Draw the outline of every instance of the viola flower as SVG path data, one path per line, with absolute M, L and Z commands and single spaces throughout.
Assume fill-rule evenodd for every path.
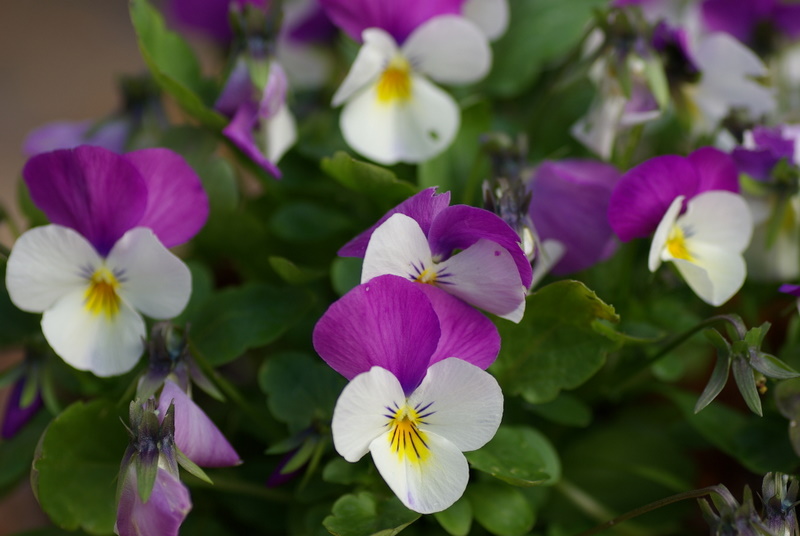
M 380 28 L 369 28 L 363 31 L 363 44 L 349 73 L 333 97 L 332 106 L 345 105 L 340 117 L 340 127 L 347 144 L 368 158 L 383 164 L 424 161 L 445 150 L 454 139 L 460 125 L 460 110 L 454 99 L 446 92 L 430 82 L 428 77 L 440 83 L 465 84 L 479 80 L 488 72 L 491 62 L 491 50 L 485 37 L 476 25 L 458 16 L 447 15 L 433 18 L 416 28 L 400 46 L 390 33 Z
M 315 349 L 328 364 L 352 381 L 344 389 L 335 406 L 332 427 L 334 447 L 347 461 L 356 462 L 369 451 L 381 475 L 405 506 L 420 513 L 431 513 L 446 509 L 462 495 L 469 477 L 468 464 L 461 452 L 478 449 L 493 437 L 502 419 L 503 399 L 499 386 L 492 376 L 483 371 L 495 358 L 499 341 L 489 321 L 473 309 L 437 289 L 414 284 L 394 276 L 382 276 L 355 288 L 331 306 L 315 327 L 313 339 Z
M 530 217 L 542 241 L 555 241 L 563 245 L 564 253 L 552 268 L 553 273 L 559 275 L 581 271 L 610 257 L 616 249 L 617 242 L 607 218 L 610 194 L 622 175 L 614 166 L 596 161 L 575 159 L 559 161 L 544 161 L 536 169 L 528 184 L 531 197 L 529 208 Z
M 486 210 L 464 205 L 449 206 L 449 193 L 435 195 L 435 188 L 430 188 L 415 195 L 388 212 L 373 226 L 340 249 L 339 256 L 364 256 L 361 279 L 362 284 L 382 274 L 394 274 L 410 280 L 435 286 L 480 308 L 517 323 L 524 314 L 525 298 L 532 281 L 531 265 L 520 245 L 517 233 L 497 215 Z
M 99 147 L 83 146 L 39 155 L 30 159 L 23 170 L 23 176 L 34 202 L 48 217 L 53 224 L 28 230 L 16 242 L 8 259 L 6 285 L 12 302 L 23 311 L 42 313 L 42 331 L 55 352 L 73 367 L 102 376 L 122 374 L 134 367 L 144 348 L 145 326 L 140 312 L 154 318 L 170 318 L 180 313 L 188 301 L 191 290 L 191 276 L 187 266 L 166 248 L 188 241 L 202 226 L 208 214 L 208 200 L 198 177 L 179 155 L 164 149 L 146 149 L 121 156 Z
M 700 193 L 710 190 L 726 190 L 735 193 L 739 192 L 738 172 L 730 156 L 712 147 L 702 147 L 686 157 L 674 155 L 665 155 L 652 158 L 636 166 L 623 175 L 612 192 L 609 200 L 608 219 L 612 229 L 623 242 L 634 238 L 650 236 L 656 229 L 676 197 L 683 196 L 687 201 Z
M 718 306 L 726 302 L 741 288 L 746 276 L 746 265 L 742 255 L 750 240 L 753 226 L 752 217 L 744 199 L 738 195 L 727 191 L 706 191 L 688 200 L 685 213 L 680 214 L 684 200 L 683 196 L 676 197 L 659 224 L 652 241 L 649 257 L 649 270 L 654 273 L 663 261 L 672 261 L 692 290 L 707 303 Z
M 742 146 L 734 149 L 731 154 L 735 161 L 740 171 L 759 181 L 766 181 L 770 179 L 774 167 L 784 158 L 791 166 L 797 166 L 800 161 L 800 125 L 779 125 L 774 127 L 768 127 L 758 126 L 753 129 L 744 132 Z

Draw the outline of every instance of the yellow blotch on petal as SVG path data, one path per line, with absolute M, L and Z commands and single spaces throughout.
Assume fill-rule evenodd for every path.
M 413 281 L 426 284 L 436 284 L 437 278 L 437 272 L 434 270 L 429 268 L 422 271 Z
M 89 287 L 85 294 L 85 307 L 94 315 L 104 314 L 109 317 L 116 315 L 119 311 L 120 305 L 120 299 L 117 293 L 119 282 L 112 272 L 107 267 L 101 267 L 95 271 L 90 280 Z
M 389 438 L 392 452 L 398 456 L 399 461 L 407 460 L 413 463 L 423 462 L 431 455 L 426 435 L 423 431 L 419 430 L 419 424 L 425 423 L 416 411 L 405 404 L 402 408 L 398 409 L 388 423 L 390 429 Z
M 411 68 L 409 62 L 401 56 L 396 56 L 382 73 L 377 83 L 377 97 L 379 102 L 386 104 L 399 100 L 404 101 L 410 99 L 412 82 L 411 77 Z
M 678 225 L 674 225 L 668 237 L 666 244 L 666 248 L 672 257 L 689 261 L 693 260 L 692 256 L 687 246 L 684 232 Z

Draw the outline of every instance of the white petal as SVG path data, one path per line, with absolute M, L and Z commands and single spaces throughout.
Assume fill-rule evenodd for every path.
M 701 72 L 705 73 L 735 76 L 739 78 L 746 76 L 764 76 L 767 72 L 766 67 L 756 54 L 728 33 L 718 32 L 704 37 L 699 43 L 695 52 L 695 59 Z
M 470 21 L 461 17 L 452 15 L 445 15 L 430 19 L 415 30 L 403 44 L 402 53 L 411 63 L 415 71 L 426 74 L 438 82 L 453 84 L 466 84 L 480 80 L 488 73 L 491 65 L 491 50 L 486 37 L 477 25 Z
M 20 236 L 13 248 L 7 263 L 6 284 L 11 301 L 20 309 L 30 312 L 42 312 L 53 305 L 56 301 L 72 291 L 86 288 L 89 280 L 95 269 L 102 264 L 102 260 L 94 248 L 83 236 L 71 229 L 57 225 L 48 225 L 29 230 Z
M 649 253 L 648 264 L 650 272 L 655 272 L 661 264 L 661 260 L 662 254 L 665 250 L 667 240 L 672 229 L 675 224 L 682 206 L 684 196 L 677 196 L 664 215 L 655 232 Z
M 370 28 L 363 31 L 363 44 L 347 76 L 334 95 L 332 101 L 333 107 L 338 106 L 352 97 L 356 92 L 372 83 L 378 77 L 389 62 L 397 53 L 397 46 L 393 38 L 386 32 L 378 28 Z
M 191 274 L 185 264 L 161 244 L 149 228 L 134 228 L 127 232 L 116 243 L 109 254 L 106 261 L 109 268 L 118 276 L 119 282 L 118 295 L 137 310 L 153 318 L 160 319 L 171 318 L 180 314 L 188 302 L 191 292 Z
M 288 78 L 292 87 L 298 89 L 319 89 L 323 87 L 330 77 L 333 65 L 333 58 L 329 51 L 319 46 L 295 43 L 283 36 L 277 43 L 276 54 L 279 60 L 284 67 Z
M 454 356 L 436 363 L 429 368 L 427 374 L 418 388 L 413 392 L 408 401 L 409 406 L 423 408 L 418 411 L 424 423 L 419 426 L 421 431 L 438 435 L 453 443 L 460 451 L 469 451 L 478 449 L 488 442 L 495 434 L 500 424 L 503 413 L 503 397 L 501 389 L 493 376 L 476 366 Z
M 460 121 L 460 110 L 451 96 L 422 77 L 411 74 L 411 96 L 405 100 L 394 100 L 388 103 L 381 102 L 378 98 L 376 84 L 351 99 L 343 109 L 340 119 L 340 126 L 346 142 L 359 153 L 381 164 L 393 164 L 400 161 L 414 163 L 429 159 L 447 148 L 457 133 Z
M 706 191 L 689 200 L 686 213 L 678 218 L 678 224 L 684 229 L 693 231 L 691 236 L 686 232 L 687 244 L 690 250 L 699 242 L 705 243 L 731 252 L 740 253 L 744 251 L 751 239 L 753 228 L 753 219 L 747 204 L 743 198 L 737 194 L 726 191 Z
M 729 300 L 743 285 L 746 275 L 746 268 L 742 255 L 711 246 L 707 246 L 695 252 L 698 257 L 692 262 L 681 259 L 674 259 L 677 268 L 692 290 L 704 301 L 714 306 L 718 306 Z
M 468 0 L 463 4 L 462 11 L 463 16 L 477 24 L 489 40 L 493 41 L 500 37 L 507 29 L 510 15 L 508 1 L 506 0 Z
M 566 252 L 566 246 L 561 242 L 551 239 L 539 242 L 540 246 L 533 268 L 531 288 L 537 287 L 537 285 L 561 259 Z
M 294 118 L 285 102 L 278 110 L 275 115 L 263 121 L 263 127 L 265 131 L 266 149 L 266 157 L 272 162 L 276 164 L 280 161 L 281 157 L 293 146 L 297 139 L 297 130 Z
M 412 218 L 404 214 L 394 214 L 375 230 L 371 237 L 365 253 L 362 271 L 361 282 L 364 283 L 377 276 L 389 274 L 411 279 L 415 279 L 419 273 L 426 268 L 434 266 L 428 241 L 418 223 Z M 414 267 L 421 267 L 418 271 Z
M 379 367 L 372 367 L 369 371 L 358 375 L 349 382 L 340 395 L 335 407 L 332 422 L 332 432 L 334 445 L 338 453 L 350 462 L 358 461 L 370 449 L 370 445 L 377 437 L 387 434 L 388 424 L 394 412 L 386 407 L 402 407 L 405 403 L 405 396 L 398 380 L 391 372 Z
M 519 272 L 511 255 L 506 249 L 487 239 L 482 239 L 471 246 L 439 264 L 437 286 L 475 306 L 514 322 L 519 322 L 523 315 L 527 290 L 521 283 Z
M 144 349 L 145 326 L 142 317 L 123 300 L 120 304 L 119 310 L 113 315 L 91 313 L 85 306 L 85 290 L 77 290 L 61 298 L 55 305 L 44 312 L 42 319 L 42 329 L 45 337 L 52 348 L 64 361 L 79 370 L 88 370 L 99 376 L 104 377 L 122 374 L 132 369 L 136 364 Z
M 433 433 L 427 433 L 426 443 L 430 448 L 430 455 L 423 461 L 412 461 L 407 457 L 400 458 L 391 448 L 391 444 L 387 434 L 375 439 L 369 447 L 375 464 L 385 481 L 406 507 L 420 513 L 432 513 L 444 510 L 450 506 L 463 495 L 469 476 L 468 464 L 462 453 L 450 442 Z

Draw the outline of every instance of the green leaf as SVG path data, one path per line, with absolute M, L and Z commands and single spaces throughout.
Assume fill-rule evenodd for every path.
M 480 178 L 487 176 L 489 171 L 488 158 L 480 158 L 482 153 L 476 149 L 480 146 L 480 136 L 488 132 L 491 128 L 492 117 L 490 104 L 483 100 L 465 106 L 461 112 L 461 125 L 454 141 L 445 151 L 419 165 L 417 181 L 421 189 L 437 186 L 439 192 L 450 191 L 453 199 L 465 203 L 475 202 L 480 191 Z M 484 164 L 480 170 L 474 168 L 481 162 Z M 474 184 L 467 183 L 475 176 Z
M 190 259 L 186 264 L 190 271 L 192 279 L 192 291 L 189 302 L 180 315 L 173 320 L 175 324 L 182 324 L 195 316 L 208 298 L 212 295 L 214 282 L 212 272 L 205 264 Z
M 718 351 L 716 364 L 708 383 L 695 405 L 694 412 L 698 413 L 715 399 L 723 389 L 727 382 L 731 365 L 730 352 L 725 353 Z M 721 340 L 722 338 L 716 330 L 709 330 L 717 334 Z
M 285 203 L 277 209 L 270 221 L 273 230 L 276 236 L 290 243 L 303 244 L 328 240 L 350 229 L 351 222 L 344 214 L 331 208 L 325 207 L 315 203 L 304 201 Z
M 227 124 L 227 119 L 206 105 L 202 97 L 211 96 L 213 88 L 203 79 L 199 63 L 189 46 L 180 35 L 167 29 L 160 13 L 145 0 L 130 0 L 129 7 L 131 19 L 136 32 L 141 53 L 154 78 L 161 88 L 173 96 L 179 105 L 190 115 L 208 127 L 220 130 Z
M 799 373 L 783 362 L 776 357 L 759 351 L 751 352 L 750 362 L 750 366 L 767 377 L 775 379 L 790 379 L 800 377 Z
M 584 285 L 577 281 L 563 280 L 546 286 L 527 298 L 525 318 L 518 324 L 502 321 L 498 327 L 503 343 L 499 357 L 491 368 L 505 392 L 521 396 L 531 403 L 540 403 L 554 400 L 561 389 L 572 389 L 582 384 L 598 371 L 605 361 L 606 353 L 615 346 L 615 342 L 594 330 L 594 322 L 599 319 L 615 322 L 619 320 L 612 307 L 606 304 Z
M 436 519 L 445 530 L 452 536 L 466 536 L 469 534 L 472 524 L 473 513 L 470 501 L 466 497 L 462 497 L 447 509 L 434 514 Z
M 466 456 L 473 468 L 488 473 L 501 480 L 517 486 L 553 485 L 560 479 L 561 470 L 559 457 L 550 441 L 535 429 L 525 426 L 501 426 L 492 440 L 479 450 L 465 453 Z
M 327 275 L 325 271 L 308 268 L 304 268 L 297 265 L 288 259 L 277 256 L 270 256 L 269 259 L 270 264 L 277 274 L 286 282 L 293 285 L 302 285 L 319 279 Z
M 210 365 L 217 366 L 230 362 L 241 355 L 248 349 L 266 345 L 276 340 L 289 328 L 295 324 L 312 305 L 313 299 L 311 294 L 295 287 L 279 288 L 264 284 L 248 284 L 241 287 L 222 290 L 209 297 L 190 320 L 192 325 L 189 335 L 194 350 L 200 353 Z
M 259 385 L 263 392 L 268 395 L 267 403 L 271 412 L 276 419 L 291 425 L 293 430 L 299 430 L 310 426 L 314 420 L 323 421 L 330 420 L 335 403 L 346 382 L 342 377 L 318 358 L 299 352 L 288 352 L 272 356 L 265 361 L 258 374 Z
M 339 257 L 333 260 L 331 267 L 331 274 L 332 286 L 339 296 L 342 296 L 360 283 L 361 274 L 363 259 L 352 257 Z
M 369 474 L 372 468 L 366 458 L 362 458 L 359 462 L 352 463 L 348 462 L 342 458 L 337 457 L 328 462 L 323 469 L 322 475 L 323 481 L 334 483 L 348 485 L 366 482 L 369 478 Z
M 356 160 L 343 151 L 335 152 L 334 157 L 324 158 L 321 162 L 321 169 L 345 187 L 365 195 L 371 199 L 389 207 L 393 206 L 417 192 L 417 188 L 413 184 L 398 179 L 393 172 L 377 165 Z
M 0 490 L 12 485 L 30 470 L 32 458 L 38 441 L 51 418 L 46 411 L 39 411 L 37 415 L 20 429 L 12 438 L 0 441 Z
M 0 334 L 0 347 L 5 347 L 21 343 L 27 338 L 38 335 L 41 331 L 40 324 L 41 315 L 24 312 L 19 309 L 11 302 L 5 284 L 0 291 Z M 0 263 L 0 277 L 5 281 L 6 262 Z
M 760 397 L 755 380 L 754 372 L 750 367 L 748 361 L 741 357 L 735 357 L 732 363 L 733 375 L 738 388 L 748 407 L 757 415 L 762 416 L 762 409 Z
M 92 534 L 111 534 L 116 516 L 115 492 L 120 463 L 128 443 L 127 433 L 120 421 L 120 414 L 111 401 L 99 399 L 88 403 L 76 402 L 54 419 L 45 431 L 32 467 L 32 481 L 41 506 L 55 524 L 67 530 L 80 528 Z
M 467 494 L 470 500 L 476 521 L 482 525 L 488 531 L 498 536 L 521 536 L 531 530 L 535 521 L 535 512 L 530 504 L 519 490 L 499 482 L 479 482 L 468 487 Z
M 591 421 L 592 415 L 591 409 L 588 405 L 578 398 L 568 393 L 562 392 L 558 397 L 549 402 L 531 405 L 530 410 L 543 417 L 557 423 L 569 426 L 582 427 L 588 426 Z
M 208 484 L 213 484 L 213 482 L 203 469 L 201 468 L 191 460 L 182 452 L 176 446 L 175 448 L 176 460 L 180 467 L 195 477 Z
M 508 30 L 494 45 L 492 69 L 483 85 L 489 92 L 498 96 L 507 97 L 517 95 L 526 90 L 549 63 L 563 55 L 578 45 L 586 31 L 587 24 L 592 17 L 592 8 L 605 6 L 605 0 L 570 0 L 567 10 L 562 0 L 516 0 L 508 3 L 511 10 Z
M 397 534 L 419 518 L 421 514 L 408 510 L 395 496 L 381 501 L 369 492 L 361 492 L 357 494 L 349 494 L 342 497 L 333 504 L 332 514 L 324 519 L 323 524 L 334 536 L 393 536 Z

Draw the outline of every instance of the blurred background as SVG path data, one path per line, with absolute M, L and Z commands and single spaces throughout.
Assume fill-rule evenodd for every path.
M 59 120 L 84 120 L 106 115 L 118 107 L 117 82 L 120 75 L 141 73 L 144 67 L 128 17 L 127 1 L 123 0 L 3 0 L 0 15 L 4 22 L 0 37 L 0 200 L 19 226 L 26 227 L 16 208 L 16 188 L 25 159 L 21 149 L 24 138 L 31 130 L 48 122 Z M 0 502 L 0 536 L 4 536 L 48 524 L 46 518 L 40 511 L 26 482 Z M 13 352 L 0 353 L 0 371 L 6 369 L 19 355 Z M 10 248 L 12 237 L 5 223 L 0 228 L 0 242 Z M 8 392 L 0 390 L 0 416 Z

